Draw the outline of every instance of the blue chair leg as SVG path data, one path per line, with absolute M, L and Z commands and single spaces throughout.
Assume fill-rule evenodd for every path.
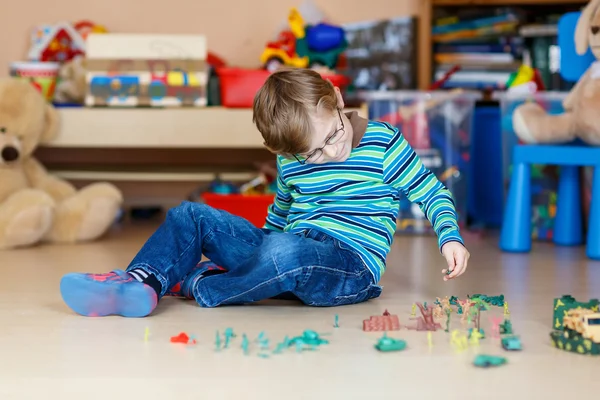
M 529 164 L 519 163 L 514 165 L 506 204 L 505 208 L 499 247 L 500 245 L 501 250 L 508 252 L 529 252 L 531 248 L 531 168 Z
M 574 246 L 583 244 L 583 232 L 581 199 L 579 173 L 579 167 L 575 166 L 561 166 L 557 197 L 557 210 L 554 225 L 554 229 L 553 240 L 555 244 L 565 246 Z
M 600 166 L 595 168 L 593 177 L 591 202 L 588 233 L 587 240 L 587 256 L 592 259 L 600 260 Z

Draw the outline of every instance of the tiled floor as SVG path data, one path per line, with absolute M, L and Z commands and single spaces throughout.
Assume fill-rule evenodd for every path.
M 600 263 L 586 260 L 582 248 L 558 248 L 538 243 L 530 255 L 503 254 L 498 251 L 495 237 L 481 239 L 466 236 L 472 256 L 468 272 L 455 282 L 443 283 L 441 272 L 445 264 L 432 238 L 397 237 L 383 281 L 384 293 L 379 299 L 358 305 L 335 308 L 310 308 L 287 302 L 268 302 L 251 306 L 202 309 L 191 301 L 163 300 L 153 315 L 145 319 L 87 318 L 73 314 L 61 301 L 58 282 L 64 273 L 74 271 L 105 271 L 126 265 L 155 226 L 140 224 L 115 232 L 101 242 L 74 246 L 42 246 L 34 249 L 0 252 L 0 399 L 245 399 L 565 399 L 597 397 L 600 358 L 563 352 L 549 345 L 553 298 L 568 293 L 581 300 L 600 296 Z M 412 302 L 425 301 L 431 304 L 437 296 L 464 296 L 477 293 L 506 296 L 514 329 L 521 336 L 524 350 L 517 353 L 505 353 L 497 339 L 488 338 L 458 354 L 450 344 L 450 334 L 440 331 L 433 333 L 433 347 L 429 349 L 426 332 L 402 330 L 389 335 L 407 340 L 408 349 L 397 353 L 380 353 L 372 347 L 381 334 L 362 332 L 362 320 L 387 310 L 399 315 L 401 324 L 409 322 Z M 273 347 L 286 336 L 298 336 L 307 328 L 325 334 L 330 343 L 314 351 L 298 353 L 293 348 L 265 359 L 258 357 L 256 345 L 251 343 L 249 355 L 245 356 L 240 346 L 243 332 L 252 340 L 264 330 Z M 491 369 L 477 369 L 471 364 L 477 353 L 507 356 L 509 364 Z M 230 326 L 238 336 L 227 350 L 215 351 L 215 333 Z M 169 343 L 169 338 L 183 331 L 196 335 L 198 342 L 194 347 Z M 488 315 L 502 316 L 502 308 L 495 307 L 482 317 L 483 328 L 489 330 Z M 465 331 L 455 314 L 450 328 Z M 333 327 L 335 313 L 339 314 L 339 328 Z M 150 333 L 148 342 L 143 341 L 146 327 Z

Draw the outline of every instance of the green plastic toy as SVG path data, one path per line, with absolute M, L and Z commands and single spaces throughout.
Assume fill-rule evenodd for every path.
M 513 333 L 512 324 L 510 320 L 505 319 L 503 323 L 499 325 L 500 334 L 511 334 Z
M 557 330 L 550 333 L 551 342 L 553 346 L 563 350 L 580 354 L 593 355 L 600 355 L 600 343 L 595 343 L 588 339 L 583 338 L 583 336 L 577 332 L 566 328 L 563 332 Z
M 380 338 L 374 346 L 378 350 L 382 352 L 386 352 L 399 351 L 406 349 L 406 343 L 404 340 L 391 338 L 384 333 L 384 336 Z
M 514 351 L 518 351 L 522 350 L 522 347 L 521 342 L 519 337 L 515 336 L 507 336 L 503 338 L 502 337 L 501 344 L 504 350 Z
M 495 366 L 499 366 L 503 365 L 507 363 L 507 359 L 504 357 L 487 355 L 483 354 L 479 354 L 474 358 L 473 364 L 478 367 L 485 368 Z
M 553 324 L 553 329 L 558 330 L 564 330 L 563 322 L 563 318 L 569 310 L 576 308 L 590 309 L 598 312 L 599 306 L 599 299 L 592 299 L 587 302 L 578 302 L 575 298 L 570 295 L 564 295 L 560 298 L 554 299 Z

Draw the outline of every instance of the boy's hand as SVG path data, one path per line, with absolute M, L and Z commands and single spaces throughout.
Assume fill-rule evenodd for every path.
M 468 251 L 460 242 L 453 241 L 444 244 L 441 250 L 443 255 L 446 259 L 449 268 L 441 271 L 444 275 L 444 281 L 455 278 L 463 274 L 467 267 L 467 263 L 470 257 L 470 253 Z

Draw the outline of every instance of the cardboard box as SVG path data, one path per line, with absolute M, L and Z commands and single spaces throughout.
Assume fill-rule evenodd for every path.
M 106 34 L 90 34 L 87 39 L 86 48 L 86 61 L 88 90 L 85 103 L 88 106 L 132 107 L 179 107 L 183 106 L 202 107 L 207 106 L 207 96 L 206 92 L 208 77 L 207 51 L 206 38 L 202 35 L 178 35 L 118 34 L 108 33 Z

